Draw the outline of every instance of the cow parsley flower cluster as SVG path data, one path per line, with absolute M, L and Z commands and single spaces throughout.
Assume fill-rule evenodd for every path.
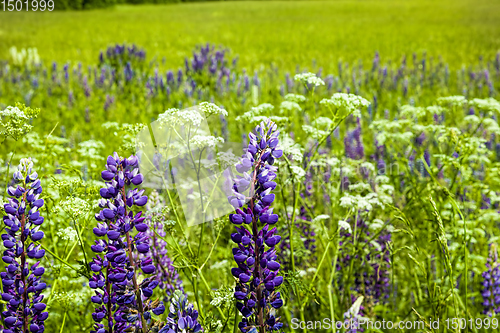
M 16 106 L 7 106 L 4 110 L 0 110 L 0 135 L 5 138 L 10 137 L 17 141 L 22 136 L 27 133 L 31 131 L 33 127 L 31 124 L 32 119 L 37 118 L 39 114 L 40 110 L 30 108 L 18 103 Z
M 334 93 L 331 98 L 327 99 L 323 99 L 320 103 L 330 108 L 330 109 L 334 109 L 338 110 L 340 109 L 345 110 L 348 114 L 352 113 L 356 117 L 361 117 L 360 108 L 367 107 L 371 104 L 367 100 L 361 97 L 354 94 L 342 93 Z
M 308 85 L 316 87 L 318 86 L 325 85 L 325 82 L 315 74 L 313 73 L 302 73 L 300 74 L 296 74 L 294 77 L 295 81 L 299 81 L 307 85 Z

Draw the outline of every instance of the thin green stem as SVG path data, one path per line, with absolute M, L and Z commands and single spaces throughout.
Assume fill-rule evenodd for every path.
M 60 330 L 59 332 L 62 333 L 64 332 L 64 328 L 67 314 L 67 311 L 65 311 L 64 314 L 63 319 Z

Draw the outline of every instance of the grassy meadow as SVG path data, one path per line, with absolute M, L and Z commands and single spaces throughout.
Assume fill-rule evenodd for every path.
M 47 61 L 92 63 L 96 61 L 96 54 L 110 44 L 120 42 L 134 43 L 147 49 L 149 58 L 167 59 L 167 68 L 182 67 L 184 58 L 197 44 L 209 42 L 226 46 L 239 56 L 244 67 L 255 69 L 260 65 L 274 63 L 285 70 L 293 70 L 297 65 L 309 67 L 315 62 L 328 71 L 333 71 L 339 60 L 351 62 L 370 61 L 377 50 L 384 59 L 398 61 L 404 55 L 427 52 L 429 56 L 442 58 L 454 68 L 477 61 L 480 56 L 491 57 L 500 47 L 500 2 L 488 0 L 401 1 L 397 0 L 378 1 L 363 0 L 359 1 L 243 1 L 211 2 L 165 5 L 117 6 L 111 9 L 72 12 L 20 13 L 0 13 L 0 55 L 6 58 L 9 47 L 37 47 L 42 58 Z
M 0 13 L 0 213 L 3 217 L 0 271 L 2 333 L 82 332 L 101 333 L 262 333 L 287 332 L 378 333 L 382 332 L 469 333 L 497 332 L 500 326 L 500 262 L 498 255 L 500 230 L 500 1 L 354 0 L 345 1 L 232 1 L 147 5 L 119 5 L 102 10 Z

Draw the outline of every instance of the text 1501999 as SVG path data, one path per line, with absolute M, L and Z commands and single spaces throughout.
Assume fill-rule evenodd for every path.
M 53 0 L 2 0 L 0 3 L 0 9 L 4 11 L 12 11 L 10 12 L 17 11 L 17 12 L 24 11 L 53 11 L 55 8 L 55 4 Z

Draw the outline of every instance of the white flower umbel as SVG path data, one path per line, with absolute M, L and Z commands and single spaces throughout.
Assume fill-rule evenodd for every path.
M 467 101 L 465 97 L 460 95 L 456 95 L 458 96 L 453 96 L 441 97 L 437 99 L 437 103 L 442 106 L 463 106 Z
M 77 221 L 79 218 L 84 217 L 91 213 L 91 205 L 86 201 L 80 198 L 76 197 L 69 197 L 65 200 L 60 202 L 58 206 L 57 210 L 62 211 L 74 220 Z
M 190 125 L 194 127 L 199 127 L 204 120 L 205 119 L 201 113 L 195 109 L 186 109 L 182 110 L 174 109 L 169 109 L 158 116 L 158 122 L 162 125 L 168 127 L 175 127 L 178 125 Z
M 296 94 L 288 94 L 284 96 L 285 101 L 298 103 L 298 104 L 302 103 L 306 101 L 306 97 L 302 95 Z
M 474 106 L 478 109 L 483 111 L 490 112 L 500 113 L 500 102 L 492 98 L 482 99 L 477 99 L 477 98 L 470 101 L 470 104 Z
M 40 109 L 32 109 L 19 104 L 15 106 L 7 106 L 4 110 L 0 110 L 0 136 L 3 136 L 5 138 L 10 137 L 16 140 L 33 129 L 33 126 L 30 124 L 31 120 L 37 117 L 39 113 Z
M 301 108 L 299 104 L 295 102 L 289 101 L 283 101 L 280 105 L 280 111 L 281 113 L 290 112 L 290 113 L 295 112 L 300 112 L 301 110 Z
M 14 46 L 9 49 L 9 51 L 14 65 L 21 66 L 25 65 L 29 67 L 40 64 L 40 58 L 38 53 L 37 48 L 29 48 L 27 49 L 23 48 L 19 52 L 15 46 Z
M 65 240 L 69 240 L 71 242 L 75 241 L 77 238 L 77 232 L 72 227 L 68 227 L 66 228 L 61 230 L 57 232 L 57 236 L 61 239 Z
M 210 136 L 202 135 L 195 135 L 195 136 L 191 138 L 190 144 L 192 149 L 210 147 L 208 148 L 213 148 L 218 145 L 216 144 L 223 143 L 224 143 L 224 139 L 221 137 Z
M 362 97 L 358 96 L 354 94 L 340 93 L 334 93 L 330 99 L 323 99 L 320 103 L 325 106 L 331 109 L 334 114 L 337 114 L 337 110 L 345 110 L 348 114 L 353 113 L 354 116 L 359 117 L 361 116 L 360 110 L 361 108 L 369 106 L 370 103 Z
M 204 112 L 207 117 L 211 115 L 222 115 L 226 116 L 228 115 L 227 111 L 223 109 L 212 103 L 207 102 L 203 102 L 199 104 L 200 110 Z
M 293 160 L 297 161 L 301 161 L 303 157 L 303 148 L 292 139 L 289 135 L 285 133 L 281 133 L 280 140 L 280 146 L 283 151 L 284 155 L 287 156 Z
M 299 81 L 305 84 L 314 86 L 315 87 L 323 85 L 325 85 L 325 83 L 322 79 L 318 78 L 316 74 L 312 73 L 302 73 L 300 74 L 296 74 L 294 77 L 295 81 Z
M 350 224 L 348 222 L 341 220 L 338 223 L 340 231 L 342 229 L 343 229 L 350 233 L 352 233 L 352 230 Z
M 236 121 L 249 122 L 254 123 L 258 121 L 259 122 L 266 119 L 268 118 L 266 116 L 262 116 L 262 114 L 270 114 L 272 110 L 273 112 L 274 107 L 273 105 L 266 103 L 264 103 L 252 108 L 248 111 L 243 114 L 243 115 L 236 117 Z
M 89 141 L 84 141 L 78 144 L 79 148 L 78 151 L 81 156 L 82 157 L 86 159 L 96 160 L 103 160 L 104 158 L 101 154 L 100 155 L 101 151 L 105 146 L 103 142 L 95 140 L 87 140 Z
M 290 168 L 294 176 L 297 180 L 300 180 L 305 176 L 306 172 L 304 169 L 298 166 L 291 166 Z

